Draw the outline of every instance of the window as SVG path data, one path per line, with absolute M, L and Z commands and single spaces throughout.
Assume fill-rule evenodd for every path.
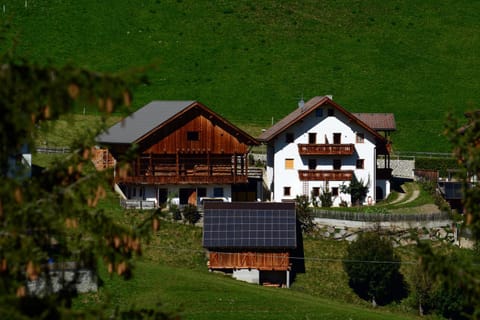
M 308 140 L 309 138 L 308 143 L 311 144 L 316 144 L 316 133 L 309 133 L 308 136 Z
M 199 132 L 197 131 L 188 131 L 187 134 L 187 140 L 190 141 L 198 141 L 199 139 Z
M 328 111 L 328 116 L 334 116 L 334 109 L 333 108 L 329 108 Z
M 339 188 L 337 187 L 332 187 L 332 196 L 338 196 L 339 194 Z
M 309 159 L 308 162 L 308 166 L 309 170 L 315 170 L 317 165 L 317 163 L 316 159 Z
M 293 133 L 286 133 L 285 141 L 286 143 L 290 143 L 294 142 L 294 137 Z
M 357 133 L 356 136 L 356 143 L 364 143 L 364 133 Z
M 321 108 L 317 108 L 315 111 L 315 116 L 318 117 L 323 117 L 323 109 Z
M 294 167 L 294 159 L 285 159 L 285 169 L 293 169 Z
M 336 170 L 340 170 L 341 168 L 342 162 L 341 164 L 341 159 L 334 159 L 333 162 L 333 169 Z
M 284 193 L 283 191 L 284 196 L 290 196 L 291 194 L 291 187 L 284 187 L 283 189 Z
M 341 133 L 334 133 L 333 136 L 333 143 L 336 144 L 341 144 Z
M 320 188 L 318 187 L 313 187 L 312 190 L 312 196 L 316 197 L 320 196 Z
M 359 169 L 364 169 L 364 159 L 357 159 L 356 162 L 356 168 Z
M 224 195 L 224 191 L 222 187 L 215 187 L 213 190 L 213 196 L 216 197 L 223 197 Z

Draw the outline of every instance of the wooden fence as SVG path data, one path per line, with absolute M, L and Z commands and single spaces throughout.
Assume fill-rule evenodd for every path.
M 312 215 L 315 218 L 343 220 L 367 222 L 429 222 L 450 220 L 450 217 L 448 213 L 436 213 L 416 214 L 404 213 L 406 214 L 396 213 L 372 213 L 362 212 L 340 211 L 329 210 L 315 209 Z

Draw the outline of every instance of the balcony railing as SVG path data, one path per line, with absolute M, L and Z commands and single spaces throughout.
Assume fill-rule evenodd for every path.
M 244 175 L 231 176 L 219 176 L 213 175 L 209 176 L 199 175 L 195 175 L 181 176 L 173 175 L 171 176 L 132 176 L 121 178 L 117 178 L 116 181 L 119 182 L 141 184 L 210 184 L 214 183 L 219 184 L 244 183 L 248 183 L 248 176 Z
M 350 181 L 353 176 L 353 170 L 298 170 L 300 181 Z
M 298 144 L 298 150 L 300 155 L 352 155 L 355 150 L 354 144 Z

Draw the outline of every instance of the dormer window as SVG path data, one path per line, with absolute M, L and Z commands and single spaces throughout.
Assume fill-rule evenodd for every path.
M 188 131 L 187 134 L 187 140 L 190 141 L 198 141 L 199 139 L 199 132 L 197 131 Z

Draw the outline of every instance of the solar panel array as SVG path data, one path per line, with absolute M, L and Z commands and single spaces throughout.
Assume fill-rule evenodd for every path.
M 296 224 L 295 207 L 288 204 L 284 206 L 270 206 L 259 203 L 256 205 L 250 203 L 243 206 L 235 203 L 230 206 L 225 203 L 218 205 L 212 203 L 205 207 L 203 227 L 203 246 L 207 248 L 296 248 Z

